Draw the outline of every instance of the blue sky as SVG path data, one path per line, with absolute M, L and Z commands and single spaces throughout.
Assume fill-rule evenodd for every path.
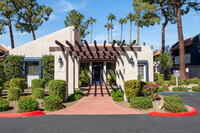
M 106 28 L 103 27 L 107 22 L 107 17 L 111 12 L 117 16 L 117 19 L 126 17 L 129 12 L 133 13 L 132 0 L 58 0 L 54 1 L 44 0 L 39 4 L 45 4 L 46 6 L 50 6 L 54 10 L 50 17 L 49 21 L 45 22 L 36 32 L 36 38 L 39 38 L 59 30 L 65 28 L 64 21 L 67 14 L 70 10 L 74 9 L 83 14 L 84 14 L 86 19 L 90 17 L 97 19 L 97 23 L 94 24 L 93 29 L 93 38 L 99 43 L 103 43 L 104 40 L 107 40 L 108 37 Z M 155 26 L 141 28 L 140 37 L 140 44 L 144 44 L 142 43 L 146 41 L 146 45 L 153 46 L 154 50 L 161 48 L 161 24 L 159 25 L 156 24 Z M 186 39 L 190 37 L 194 36 L 200 33 L 200 15 L 193 11 L 190 12 L 190 13 L 182 17 L 183 25 L 184 38 Z M 177 24 L 169 24 L 166 28 L 166 45 L 173 45 L 178 40 L 177 29 Z M 32 34 L 17 32 L 14 28 L 14 33 L 15 45 L 16 47 L 24 44 L 28 42 L 32 41 Z M 118 21 L 114 21 L 113 39 L 120 40 L 120 26 Z M 3 44 L 10 47 L 10 42 L 9 33 L 7 29 L 6 34 L 0 35 L 0 44 Z M 128 24 L 124 25 L 123 39 L 129 42 L 129 27 L 130 25 L 128 20 Z M 137 30 L 134 24 L 132 34 L 132 38 L 136 40 Z M 90 33 L 86 38 L 87 41 L 90 42 Z M 88 30 L 90 31 L 90 26 Z

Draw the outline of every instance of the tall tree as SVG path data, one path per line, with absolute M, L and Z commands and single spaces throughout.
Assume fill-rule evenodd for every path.
M 87 31 L 88 27 L 88 22 L 83 20 L 85 19 L 85 18 L 83 14 L 79 13 L 75 10 L 74 9 L 72 10 L 68 13 L 68 16 L 66 16 L 66 20 L 64 22 L 66 27 L 70 26 L 74 26 L 77 30 L 78 28 L 79 34 L 82 39 L 86 37 L 87 34 L 88 36 L 89 32 Z
M 21 0 L 16 4 L 14 4 L 15 7 L 21 9 L 17 12 L 18 18 L 17 23 L 15 25 L 16 28 L 22 32 L 25 32 L 23 31 L 30 33 L 32 32 L 33 40 L 36 40 L 35 32 L 38 28 L 40 26 L 44 23 L 43 22 L 48 20 L 50 15 L 53 10 L 51 7 L 47 7 L 44 5 L 39 5 L 39 3 L 35 0 Z M 15 3 L 16 0 L 9 0 L 13 3 Z
M 16 15 L 17 10 L 14 8 L 13 7 L 12 3 L 8 0 L 1 0 L 0 3 L 0 14 L 1 20 L 0 24 L 1 22 L 0 26 L 2 30 L 3 29 L 6 28 L 3 26 L 8 26 L 9 28 L 10 37 L 11 45 L 12 50 L 14 47 L 14 39 L 13 35 L 12 22 L 13 17 Z
M 4 33 L 5 31 L 5 24 L 4 20 L 0 19 L 0 35 Z
M 92 44 L 93 31 L 93 23 L 96 23 L 97 20 L 94 18 L 90 17 L 87 21 L 89 24 L 90 22 L 91 28 L 91 34 L 90 32 L 91 36 L 91 39 L 90 44 Z
M 121 25 L 121 34 L 120 41 L 122 41 L 123 28 L 123 24 L 126 24 L 127 22 L 128 21 L 124 18 L 120 18 L 118 21 Z
M 113 24 L 113 20 L 116 20 L 116 16 L 114 14 L 110 13 L 108 17 L 107 15 L 107 20 L 109 21 L 110 19 L 111 23 L 111 27 L 112 27 L 113 27 L 113 28 L 111 28 L 111 37 L 111 41 L 113 41 L 112 32 L 112 30 L 114 27 Z
M 113 25 L 109 23 L 108 22 L 105 26 L 104 24 L 105 29 L 106 27 L 108 31 L 108 43 L 110 43 L 110 39 L 109 34 L 110 29 L 113 29 Z
M 136 16 L 135 14 L 129 13 L 126 18 L 128 20 L 130 20 L 130 44 L 132 41 L 132 22 L 135 20 Z

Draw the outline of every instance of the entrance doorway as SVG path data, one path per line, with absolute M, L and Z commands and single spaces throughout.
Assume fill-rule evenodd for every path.
M 103 63 L 101 62 L 96 62 L 92 63 L 92 83 L 95 84 L 99 84 L 97 85 L 102 84 L 103 84 Z

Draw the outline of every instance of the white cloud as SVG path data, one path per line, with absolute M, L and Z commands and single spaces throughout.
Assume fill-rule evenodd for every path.
M 49 22 L 50 21 L 58 20 L 60 18 L 52 13 L 49 18 Z
M 79 10 L 87 6 L 87 1 L 83 0 L 80 2 L 70 2 L 67 0 L 61 0 L 59 5 L 57 6 L 60 8 L 60 12 L 69 12 L 71 10 L 76 9 L 74 10 Z
M 95 37 L 94 36 L 94 40 L 98 41 L 97 42 L 98 44 L 98 42 L 102 43 L 104 40 L 108 41 L 107 38 L 108 40 L 108 35 L 104 33 L 100 34 Z

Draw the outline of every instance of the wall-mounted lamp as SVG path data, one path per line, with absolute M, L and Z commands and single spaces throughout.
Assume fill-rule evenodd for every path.
M 63 66 L 63 62 L 61 56 L 59 56 L 58 61 L 58 63 L 61 65 L 58 67 L 62 67 Z
M 129 62 L 133 67 L 134 65 L 134 61 L 132 55 L 130 59 L 129 58 Z

